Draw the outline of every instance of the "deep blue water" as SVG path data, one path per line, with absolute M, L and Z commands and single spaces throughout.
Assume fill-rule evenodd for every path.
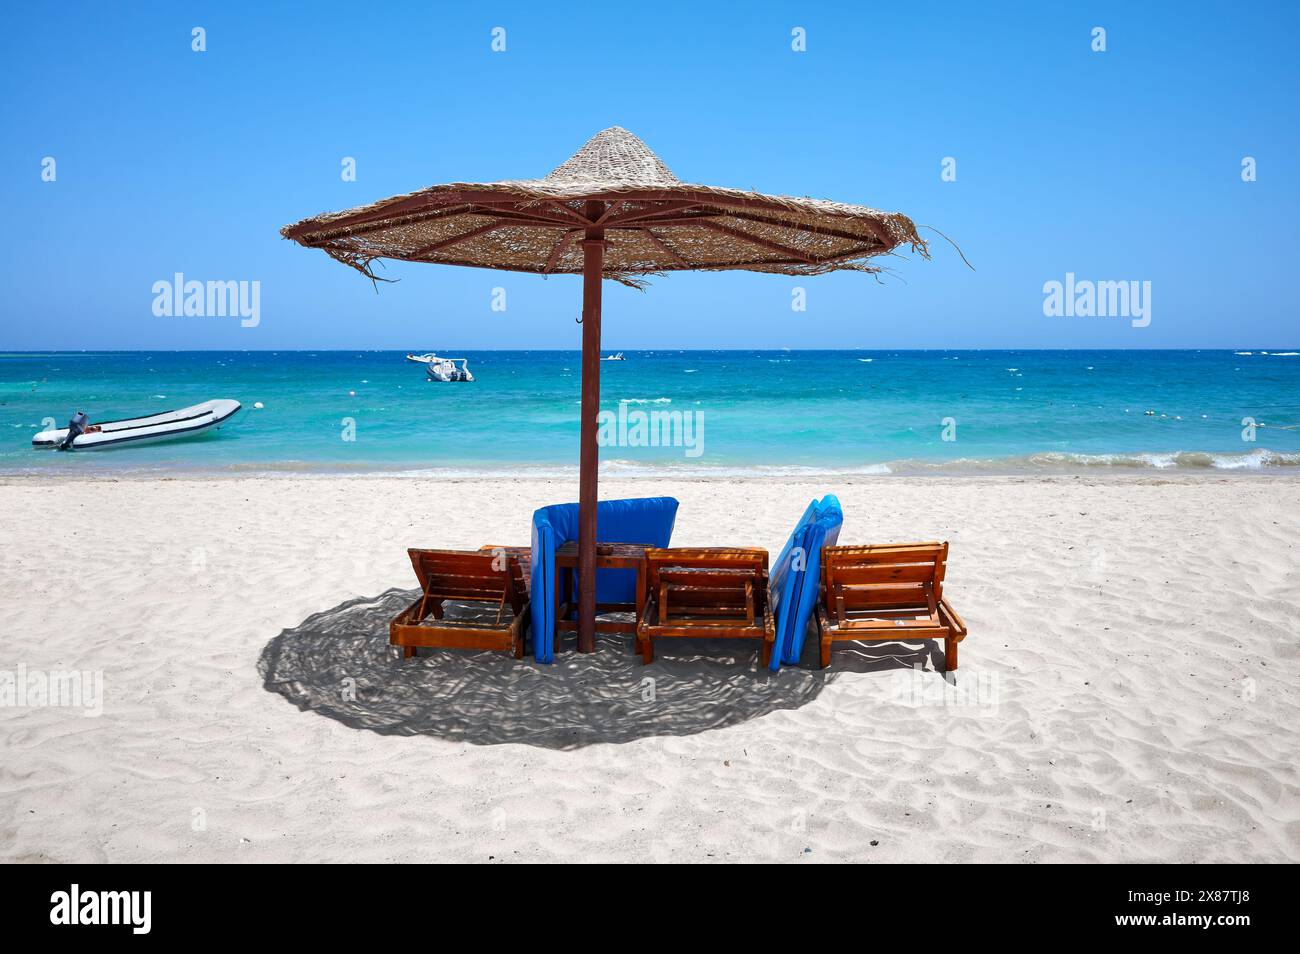
M 737 352 L 628 352 L 628 361 L 602 363 L 602 408 L 630 412 L 624 432 L 601 451 L 608 472 L 671 468 L 676 472 L 728 473 L 803 469 L 880 472 L 1079 470 L 1106 467 L 1259 469 L 1268 473 L 1300 462 L 1300 354 L 1214 351 L 1019 351 Z M 0 470 L 99 473 L 130 469 L 224 471 L 404 469 L 473 472 L 566 472 L 577 464 L 580 380 L 577 352 L 465 352 L 477 380 L 470 384 L 426 383 L 423 368 L 392 352 L 254 352 L 0 354 Z M 47 417 L 62 427 L 75 410 L 85 410 L 93 420 L 138 416 L 222 397 L 239 399 L 245 409 L 217 435 L 185 442 L 71 453 L 32 450 L 29 441 Z M 682 412 L 656 421 L 679 444 L 666 447 L 635 446 L 637 412 Z M 1243 417 L 1260 422 L 1253 441 L 1243 440 Z

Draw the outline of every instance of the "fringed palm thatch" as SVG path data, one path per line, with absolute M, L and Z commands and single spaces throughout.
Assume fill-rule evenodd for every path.
M 437 185 L 341 212 L 318 215 L 281 229 L 285 238 L 319 249 L 377 281 L 372 265 L 379 258 L 550 274 L 580 274 L 583 270 L 582 238 L 593 228 L 604 229 L 603 276 L 640 288 L 638 277 L 681 270 L 744 270 L 795 275 L 816 275 L 837 270 L 880 272 L 872 260 L 903 245 L 928 258 L 927 247 L 908 216 L 819 199 L 766 195 L 750 191 L 682 183 L 636 135 L 613 126 L 594 136 L 579 152 L 542 179 Z

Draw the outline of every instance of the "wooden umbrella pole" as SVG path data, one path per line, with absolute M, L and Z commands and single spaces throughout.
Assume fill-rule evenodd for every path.
M 603 228 L 587 228 L 582 242 L 584 283 L 583 310 L 579 513 L 579 561 L 578 652 L 589 653 L 595 650 L 596 580 L 596 528 L 599 448 L 597 443 L 600 400 L 601 287 L 605 241 Z M 589 220 L 597 220 L 603 211 L 603 202 L 589 202 L 586 212 Z

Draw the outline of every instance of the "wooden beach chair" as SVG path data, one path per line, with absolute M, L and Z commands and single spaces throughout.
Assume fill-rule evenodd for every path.
M 524 656 L 526 623 L 529 615 L 528 576 L 516 548 L 475 551 L 411 549 L 407 550 L 421 587 L 421 596 L 390 623 L 390 643 L 403 648 L 403 658 L 414 656 L 416 647 L 512 650 L 516 659 Z M 457 603 L 455 618 L 447 618 L 446 603 Z
M 668 637 L 751 639 L 760 640 L 760 664 L 767 667 L 775 639 L 775 625 L 768 599 L 768 551 L 757 548 L 658 548 L 646 551 L 646 598 L 637 632 L 637 646 L 646 665 L 654 660 L 654 639 Z
M 945 542 L 864 546 L 834 546 L 824 548 L 822 556 L 822 586 L 817 612 L 820 641 L 820 666 L 828 667 L 834 642 L 944 640 L 946 671 L 955 671 L 958 665 L 957 644 L 966 637 L 967 627 L 942 594 L 949 545 Z

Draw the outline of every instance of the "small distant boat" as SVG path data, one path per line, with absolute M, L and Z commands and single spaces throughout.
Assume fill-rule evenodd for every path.
M 428 362 L 426 366 L 428 381 L 445 382 L 474 382 L 474 377 L 467 367 L 467 359 L 459 358 L 436 358 L 436 360 Z
M 408 353 L 405 360 L 426 365 L 428 380 L 442 382 L 471 382 L 475 380 L 467 365 L 467 359 L 442 357 L 433 352 L 421 354 Z
M 624 355 L 624 353 L 620 351 L 612 355 L 606 356 L 601 359 L 604 361 L 623 361 L 627 360 Z
M 32 447 L 67 450 L 101 449 L 114 446 L 152 442 L 192 437 L 218 428 L 242 408 L 238 400 L 218 399 L 184 408 L 138 418 L 98 422 L 91 422 L 83 412 L 77 412 L 66 428 L 38 432 L 32 439 Z

